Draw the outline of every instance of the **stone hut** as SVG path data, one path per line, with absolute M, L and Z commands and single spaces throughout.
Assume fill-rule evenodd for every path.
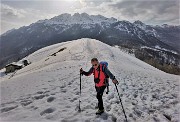
M 16 70 L 21 69 L 23 65 L 22 64 L 18 64 L 12 63 L 5 66 L 6 71 L 4 72 L 7 73 L 14 72 Z

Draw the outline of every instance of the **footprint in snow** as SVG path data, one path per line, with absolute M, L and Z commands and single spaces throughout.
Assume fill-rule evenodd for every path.
M 38 91 L 37 94 L 43 94 L 43 91 Z
M 106 112 L 102 113 L 101 115 L 97 115 L 95 121 L 96 122 L 96 120 L 102 119 L 102 120 L 106 121 L 111 120 L 112 122 L 116 122 L 117 120 L 117 118 L 112 114 L 110 114 Z
M 64 85 L 62 86 L 59 87 L 61 88 L 65 88 L 67 86 Z
M 73 102 L 77 100 L 79 98 L 74 98 L 69 101 L 72 102 Z
M 108 113 L 111 109 L 111 105 L 107 105 L 106 107 L 106 111 L 108 111 Z M 96 108 L 98 108 L 98 105 L 96 105 Z
M 15 106 L 5 107 L 1 109 L 1 113 L 10 111 L 18 107 L 18 105 L 13 105 Z
M 47 102 L 49 102 L 49 103 L 55 100 L 55 97 L 49 97 L 48 99 L 47 97 Z
M 136 92 L 133 94 L 134 98 L 137 98 L 138 97 L 138 93 Z
M 32 97 L 36 100 L 42 99 L 46 96 L 44 95 L 39 95 Z
M 65 89 L 61 89 L 61 92 L 66 93 L 68 91 Z
M 49 114 L 54 112 L 55 110 L 55 108 L 48 108 L 46 109 L 39 114 L 42 116 L 45 114 Z
M 1 102 L 0 107 L 5 107 L 7 105 L 11 104 L 15 104 L 17 102 L 11 101 L 13 102 L 2 103 Z
M 32 101 L 30 100 L 25 100 L 27 99 L 20 101 L 20 103 L 22 106 L 26 106 L 32 103 Z
M 39 108 L 35 106 L 34 106 L 31 106 L 29 107 L 35 110 Z
M 70 86 L 72 83 L 73 82 L 69 82 L 68 85 Z

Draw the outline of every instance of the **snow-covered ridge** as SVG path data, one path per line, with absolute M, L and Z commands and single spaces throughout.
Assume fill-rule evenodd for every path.
M 153 48 L 145 46 L 140 47 L 143 48 L 150 49 L 156 51 L 163 51 L 170 52 L 174 54 L 178 54 L 176 51 L 170 50 L 163 48 L 161 48 L 161 47 L 157 45 Z
M 162 25 L 156 25 L 156 27 L 165 28 L 171 28 L 176 27 L 180 28 L 180 25 L 172 25 L 164 24 Z
M 5 36 L 11 32 L 17 29 L 14 28 L 12 29 L 7 31 L 0 36 Z
M 159 37 L 159 36 L 157 32 L 153 27 L 154 26 L 148 25 L 147 25 L 144 23 L 138 20 L 133 23 L 136 27 L 138 27 L 144 31 L 148 34 L 154 36 L 155 37 Z
M 37 21 L 40 23 L 45 22 L 43 23 L 50 24 L 62 24 L 66 25 L 77 24 L 94 24 L 109 23 L 113 23 L 117 21 L 118 20 L 112 17 L 113 18 L 107 18 L 103 16 L 99 15 L 89 15 L 86 13 L 81 13 L 83 14 L 76 13 L 73 15 L 65 13 L 66 14 L 62 14 L 58 16 L 54 17 L 49 20 L 43 20 Z
M 156 45 L 155 48 L 161 50 L 169 52 L 176 54 L 178 54 L 176 51 L 170 50 L 163 48 L 162 48 L 158 45 Z
M 110 90 L 109 94 L 103 96 L 105 111 L 107 112 L 100 117 L 95 116 L 95 108 L 97 101 L 94 86 L 93 76 L 88 77 L 82 76 L 81 113 L 78 112 L 79 94 L 79 69 L 82 68 L 87 71 L 91 67 L 90 58 L 96 57 L 101 61 L 106 61 L 109 63 L 108 67 L 110 70 L 116 77 L 119 82 L 118 87 L 127 117 L 129 122 L 137 121 L 138 122 L 153 122 L 157 120 L 161 122 L 167 122 L 169 118 L 173 121 L 178 121 L 179 116 L 178 111 L 179 102 L 178 100 L 179 76 L 171 75 L 163 72 L 122 51 L 116 47 L 112 47 L 97 40 L 84 38 L 86 39 L 82 39 L 56 44 L 43 48 L 26 57 L 31 63 L 31 64 L 18 71 L 14 74 L 2 75 L 0 84 L 1 86 L 1 103 L 0 107 L 1 111 L 0 116 L 2 122 L 9 121 L 51 121 L 84 122 L 90 121 L 91 122 L 115 122 L 120 122 L 124 121 L 124 117 L 115 88 L 110 79 Z

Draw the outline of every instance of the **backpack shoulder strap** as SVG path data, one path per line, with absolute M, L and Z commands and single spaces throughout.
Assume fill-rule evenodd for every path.
M 93 72 L 94 78 L 95 80 L 95 68 L 93 68 Z
M 105 64 L 102 64 L 102 70 L 104 73 L 106 66 Z
M 106 68 L 108 67 L 104 64 L 102 64 L 102 72 L 105 74 L 106 78 L 110 78 L 109 77 L 105 72 L 105 68 Z

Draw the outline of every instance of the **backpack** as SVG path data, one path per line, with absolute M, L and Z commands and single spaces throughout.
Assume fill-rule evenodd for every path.
M 104 61 L 101 61 L 100 64 L 102 64 L 103 68 L 102 66 L 102 70 L 104 73 L 105 68 L 108 67 L 108 62 Z M 107 79 L 108 78 L 110 77 L 105 74 Z
M 108 95 L 109 89 L 109 76 L 105 74 L 106 77 L 105 82 L 107 89 L 106 95 L 107 93 Z M 101 61 L 100 64 L 102 64 L 103 68 L 102 66 L 102 70 L 104 73 L 105 68 L 108 67 L 108 62 L 104 61 Z

